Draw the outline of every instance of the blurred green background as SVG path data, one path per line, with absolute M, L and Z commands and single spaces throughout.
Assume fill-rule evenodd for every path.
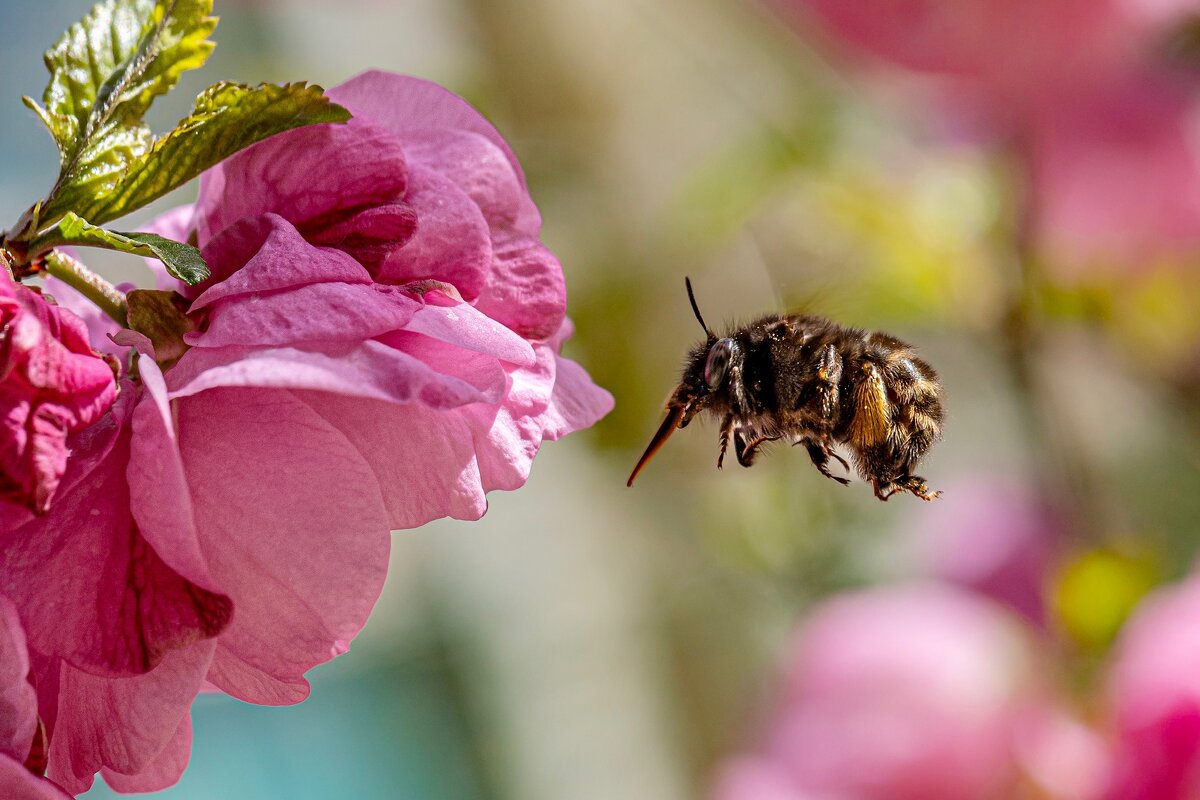
M 494 496 L 481 523 L 444 522 L 396 534 L 388 588 L 350 654 L 312 673 L 313 697 L 296 708 L 262 708 L 211 695 L 197 700 L 193 761 L 168 798 L 386 798 L 530 800 L 672 799 L 702 796 L 718 760 L 750 742 L 767 706 L 786 636 L 809 603 L 833 590 L 920 572 L 913 536 L 932 509 L 907 496 L 881 505 L 861 481 L 843 489 L 818 475 L 800 451 L 779 448 L 751 469 L 716 470 L 716 430 L 702 423 L 679 434 L 630 490 L 624 480 L 655 427 L 685 351 L 700 336 L 682 287 L 689 274 L 708 322 L 743 320 L 769 310 L 804 309 L 911 340 L 944 376 L 948 400 L 946 436 L 921 471 L 949 494 L 958 480 L 993 480 L 1031 487 L 1060 506 L 1074 553 L 1097 548 L 1137 567 L 1076 571 L 1058 588 L 1062 620 L 1084 662 L 1103 648 L 1131 601 L 1096 611 L 1094 585 L 1131 591 L 1186 570 L 1198 540 L 1196 307 L 1200 278 L 1174 264 L 1138 272 L 1094 271 L 1066 282 L 1021 272 L 1014 246 L 1013 171 L 992 150 L 931 140 L 902 94 L 862 84 L 752 0 L 434 0 L 310 2 L 218 2 L 217 53 L 152 113 L 161 129 L 180 116 L 197 91 L 215 80 L 309 80 L 329 87 L 370 66 L 421 75 L 461 93 L 491 118 L 519 155 L 545 220 L 544 239 L 563 262 L 577 335 L 565 348 L 618 400 L 614 412 L 593 429 L 545 447 L 524 490 Z M 57 171 L 53 145 L 18 96 L 40 94 L 44 82 L 39 53 L 86 10 L 86 1 L 3 2 L 0 215 L 14 221 Z M 111 796 L 99 782 L 88 798 Z

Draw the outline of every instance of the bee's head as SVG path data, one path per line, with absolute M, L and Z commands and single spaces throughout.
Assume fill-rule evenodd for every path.
M 714 341 L 708 349 L 704 364 L 702 376 L 705 385 L 710 392 L 717 392 L 725 382 L 731 371 L 739 367 L 742 359 L 741 349 L 736 341 L 732 338 L 727 337 Z
M 684 280 L 693 313 L 705 332 L 706 340 L 694 347 L 685 363 L 684 376 L 668 404 L 668 410 L 678 407 L 683 409 L 677 427 L 685 427 L 696 414 L 711 404 L 715 396 L 737 379 L 741 372 L 743 357 L 742 349 L 737 340 L 731 337 L 718 338 L 706 324 L 698 307 L 689 278 Z
M 686 427 L 695 415 L 709 406 L 715 395 L 728 385 L 731 375 L 736 375 L 741 370 L 742 352 L 736 340 L 728 337 L 719 339 L 704 322 L 695 299 L 690 279 L 684 278 L 693 312 L 706 334 L 706 340 L 692 350 L 685 365 L 683 378 L 667 402 L 666 416 L 628 480 L 630 486 L 644 466 L 663 445 L 676 428 Z
M 704 341 L 698 342 L 689 353 L 684 363 L 680 382 L 667 401 L 668 414 L 679 408 L 677 427 L 684 428 L 699 413 L 714 404 L 721 405 L 723 393 L 730 388 L 731 381 L 741 371 L 742 351 L 737 341 L 729 337 L 721 338 L 711 335 Z
M 690 279 L 684 278 L 690 303 L 695 316 L 706 334 L 706 341 L 692 350 L 685 371 L 685 377 L 674 400 L 692 406 L 691 413 L 685 415 L 682 428 L 694 414 L 709 396 L 720 391 L 732 374 L 736 375 L 740 371 L 742 360 L 742 351 L 736 339 L 730 337 L 718 338 L 704 321 L 695 299 Z

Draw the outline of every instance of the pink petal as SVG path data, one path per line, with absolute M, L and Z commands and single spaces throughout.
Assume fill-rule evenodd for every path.
M 105 768 L 100 771 L 107 785 L 115 791 L 122 793 L 141 793 L 158 791 L 174 785 L 181 778 L 190 758 L 193 737 L 191 715 L 187 713 L 180 722 L 175 734 L 154 760 L 135 775 L 127 775 Z
M 195 231 L 196 223 L 194 205 L 183 205 L 171 209 L 161 214 L 142 226 L 140 230 L 151 233 L 155 233 L 166 238 L 181 242 L 187 242 Z M 149 265 L 157 264 L 161 266 L 162 262 L 155 259 L 146 259 Z
M 404 327 L 420 306 L 419 302 L 395 287 L 339 283 L 321 283 L 296 287 L 284 292 L 250 295 L 223 302 L 211 309 L 208 327 L 205 331 L 185 334 L 185 341 L 195 347 L 222 347 L 232 345 L 251 345 L 270 347 L 310 343 L 331 344 L 369 339 Z
M 404 326 L 405 330 L 422 334 L 468 350 L 493 356 L 498 359 L 519 365 L 532 365 L 535 360 L 533 348 L 527 341 L 468 304 L 455 302 L 445 298 L 435 305 L 432 301 L 421 307 Z
M 260 217 L 243 220 L 223 231 L 201 251 L 214 274 L 205 291 L 191 304 L 189 311 L 194 312 L 218 301 L 240 295 L 254 295 L 270 291 L 328 282 L 371 285 L 371 277 L 365 268 L 348 255 L 332 248 L 317 247 L 309 243 L 290 222 L 274 214 L 266 214 Z
M 139 372 L 145 391 L 133 414 L 130 458 L 126 471 L 133 517 L 147 541 L 173 570 L 197 586 L 217 592 L 218 586 L 210 575 L 200 547 L 189 486 L 179 451 L 164 379 L 152 357 L 143 357 L 139 363 Z
M 368 120 L 355 118 L 346 124 L 312 126 L 281 133 L 238 153 L 204 174 L 196 207 L 196 220 L 202 247 L 220 231 L 243 218 L 273 212 L 299 226 L 338 211 L 359 209 L 395 200 L 404 194 L 406 171 L 403 149 L 393 135 L 370 124 Z
M 1115 649 L 1108 686 L 1118 729 L 1125 734 L 1167 727 L 1175 715 L 1184 710 L 1200 718 L 1200 685 L 1196 679 L 1200 666 L 1200 631 L 1194 623 L 1200 616 L 1200 577 L 1193 575 L 1180 584 L 1164 587 L 1143 599 L 1124 627 Z M 1200 750 L 1193 755 L 1200 765 Z
M 330 220 L 304 226 L 303 233 L 313 243 L 336 248 L 348 254 L 375 275 L 385 260 L 403 248 L 417 229 L 417 212 L 409 204 L 397 201 L 345 213 Z
M 234 650 L 218 647 L 208 674 L 209 685 L 214 686 L 216 691 L 225 692 L 245 701 L 266 705 L 291 705 L 302 702 L 309 696 L 310 688 L 307 680 L 295 674 L 295 669 L 277 677 L 274 673 L 279 671 L 244 658 Z
M 181 398 L 222 387 L 256 387 L 268 389 L 312 389 L 349 397 L 371 398 L 396 403 L 420 401 L 439 407 L 496 401 L 503 386 L 503 374 L 493 359 L 489 370 L 486 358 L 459 349 L 456 354 L 464 361 L 442 365 L 437 370 L 419 358 L 383 342 L 369 341 L 356 345 L 333 346 L 317 349 L 232 347 L 215 349 L 197 348 L 190 350 L 170 372 L 172 398 Z M 424 355 L 415 344 L 416 336 L 402 340 L 414 343 L 407 348 Z M 389 343 L 403 344 L 394 334 L 387 338 Z M 426 347 L 434 348 L 437 343 L 429 339 Z M 480 381 L 482 386 L 467 381 Z
M 307 393 L 302 398 L 329 426 L 338 430 L 370 466 L 383 493 L 391 529 L 415 528 L 434 519 L 448 516 L 458 519 L 479 519 L 486 509 L 485 487 L 479 471 L 476 437 L 483 438 L 478 415 L 497 414 L 495 405 L 466 406 L 480 409 L 477 415 L 468 419 L 464 413 L 434 410 L 419 404 L 389 405 L 370 400 L 320 393 Z
M 64 475 L 59 487 L 65 492 L 70 492 L 80 476 L 89 474 L 105 459 L 117 441 L 118 427 L 113 418 L 103 418 L 96 424 L 79 432 L 71 440 L 72 459 L 71 468 Z M 0 518 L 3 522 L 3 530 L 13 530 L 36 521 L 40 519 L 27 506 L 4 502 L 0 502 Z M 114 410 L 125 409 L 119 401 Z
M 35 690 L 29 680 L 30 662 L 26 646 L 25 634 L 15 607 L 4 597 L 0 597 L 0 754 L 10 756 L 22 762 L 28 757 L 37 723 L 37 699 Z
M 71 796 L 51 781 L 37 777 L 28 771 L 21 760 L 12 758 L 0 752 L 0 795 L 7 800 L 72 800 Z
M 376 402 L 312 393 L 303 396 L 306 402 L 346 436 L 372 465 L 388 507 L 391 527 L 398 529 L 413 528 L 437 518 L 476 519 L 487 509 L 486 492 L 496 489 L 514 490 L 527 480 L 533 459 L 544 437 L 559 436 L 593 423 L 613 406 L 610 394 L 596 387 L 574 363 L 557 357 L 549 346 L 537 345 L 535 366 L 508 369 L 509 386 L 501 405 L 475 404 L 437 412 L 414 405 L 387 406 Z M 557 370 L 562 363 L 568 365 L 562 384 L 557 383 Z
M 407 142 L 412 134 L 464 131 L 479 134 L 496 146 L 509 162 L 520 186 L 525 189 L 525 178 L 515 155 L 494 127 L 463 99 L 434 83 L 421 79 L 375 70 L 361 74 L 330 90 L 329 96 L 346 107 L 357 117 L 365 118 L 401 136 Z M 521 204 L 514 227 L 523 232 L 534 235 L 540 227 L 540 215 L 527 193 Z
M 554 439 L 592 425 L 612 409 L 614 401 L 608 392 L 596 386 L 578 364 L 557 356 L 550 346 L 536 345 L 538 362 L 532 367 L 511 370 L 509 391 L 500 409 L 495 411 L 477 406 L 465 407 L 462 413 L 475 423 L 478 464 L 483 485 L 488 489 L 513 490 L 524 484 L 543 439 Z
M 481 134 L 470 131 L 441 129 L 436 131 L 415 132 L 404 137 L 405 153 L 411 165 L 419 165 L 451 180 L 470 197 L 493 227 L 515 227 L 523 202 L 528 200 L 528 194 L 507 156 L 493 141 Z M 536 235 L 537 229 L 527 232 Z
M 507 381 L 505 370 L 499 361 L 494 357 L 458 347 L 423 335 L 402 331 L 379 338 L 379 341 L 407 355 L 415 357 L 429 373 L 415 398 L 430 407 L 444 409 L 475 403 L 497 403 L 504 397 Z
M 65 470 L 68 456 L 66 443 L 71 413 L 68 409 L 49 403 L 43 403 L 34 408 L 27 418 L 27 423 L 31 445 L 28 452 L 33 480 L 32 495 L 34 507 L 39 510 L 47 509 L 58 488 L 59 478 Z
M 71 287 L 56 278 L 49 277 L 44 280 L 44 290 L 60 307 L 70 310 L 86 325 L 86 338 L 91 348 L 99 352 L 121 357 L 126 353 L 125 349 L 112 344 L 108 336 L 120 330 L 120 326 L 93 303 Z
M 7 272 L 0 271 L 0 322 L 4 331 L 0 339 L 0 423 L 3 427 L 4 443 L 0 451 L 0 493 L 11 502 L 27 504 L 39 512 L 45 512 L 58 488 L 67 462 L 67 435 L 91 424 L 112 405 L 117 392 L 113 368 L 90 348 L 86 324 L 69 310 L 52 304 L 38 292 L 13 281 Z
M 220 653 L 208 678 L 228 693 L 250 702 L 279 702 L 275 695 L 264 696 L 261 686 L 274 682 L 304 687 L 303 672 L 346 650 L 377 599 L 387 567 L 390 539 L 376 475 L 343 435 L 311 411 L 292 391 L 211 390 L 177 401 L 180 448 L 192 488 L 197 527 L 203 532 L 202 547 L 212 575 L 236 605 L 237 613 L 220 637 Z M 239 670 L 226 668 L 229 660 L 235 661 Z
M 478 206 L 450 179 L 421 166 L 412 169 L 405 201 L 416 211 L 419 221 L 416 231 L 402 248 L 390 254 L 379 269 L 378 280 L 385 283 L 402 283 L 423 279 L 441 280 L 453 284 L 465 299 L 472 300 L 478 295 L 491 269 L 492 249 L 488 224 Z
M 570 433 L 590 427 L 610 413 L 615 404 L 613 396 L 593 382 L 589 374 L 576 362 L 560 357 L 556 357 L 555 383 L 550 405 L 540 421 L 543 428 L 543 435 L 546 440 L 554 441 Z
M 63 478 L 62 496 L 44 517 L 32 517 L 6 533 L 6 546 L 0 550 L 0 589 L 19 608 L 30 640 L 43 655 L 57 656 L 101 674 L 128 675 L 148 671 L 172 650 L 218 633 L 227 621 L 231 610 L 227 599 L 187 581 L 167 565 L 140 532 L 131 515 L 129 490 L 125 475 L 130 445 L 128 420 L 135 391 L 129 384 L 111 415 L 72 438 L 73 457 Z
M 1102 733 L 1051 704 L 1033 710 L 1021 724 L 1014 750 L 1022 770 L 1030 782 L 1039 791 L 1035 796 L 1076 800 L 1100 800 L 1111 780 L 1112 757 L 1108 741 Z
M 566 289 L 562 269 L 554 255 L 536 238 L 516 236 L 494 243 L 493 270 L 488 283 L 474 304 L 479 310 L 525 337 L 532 340 L 544 339 L 554 334 L 561 326 L 565 317 Z
M 216 641 L 206 640 L 168 654 L 155 669 L 142 675 L 126 678 L 102 678 L 62 664 L 59 685 L 57 716 L 50 747 L 48 776 L 71 792 L 80 793 L 90 787 L 95 773 L 103 767 L 130 777 L 151 769 L 158 776 L 177 760 L 178 735 L 211 661 Z M 169 748 L 171 753 L 164 757 L 164 751 Z
M 530 368 L 513 369 L 510 373 L 510 387 L 504 402 L 499 409 L 477 406 L 464 408 L 463 413 L 475 431 L 478 467 L 484 489 L 514 490 L 524 484 L 544 436 L 543 417 L 550 407 L 557 367 L 556 356 L 549 347 L 538 346 L 538 363 Z

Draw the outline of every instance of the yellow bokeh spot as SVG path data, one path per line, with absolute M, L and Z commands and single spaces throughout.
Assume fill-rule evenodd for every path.
M 1110 644 L 1138 602 L 1156 583 L 1156 568 L 1147 560 L 1105 550 L 1093 550 L 1069 562 L 1055 581 L 1053 596 L 1056 615 L 1065 632 L 1079 644 L 1089 649 L 1101 649 Z

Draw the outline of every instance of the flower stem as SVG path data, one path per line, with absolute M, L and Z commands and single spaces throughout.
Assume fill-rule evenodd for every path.
M 44 258 L 46 272 L 67 284 L 85 296 L 121 326 L 127 326 L 127 303 L 124 295 L 111 284 L 92 271 L 79 261 L 59 251 L 50 251 Z

